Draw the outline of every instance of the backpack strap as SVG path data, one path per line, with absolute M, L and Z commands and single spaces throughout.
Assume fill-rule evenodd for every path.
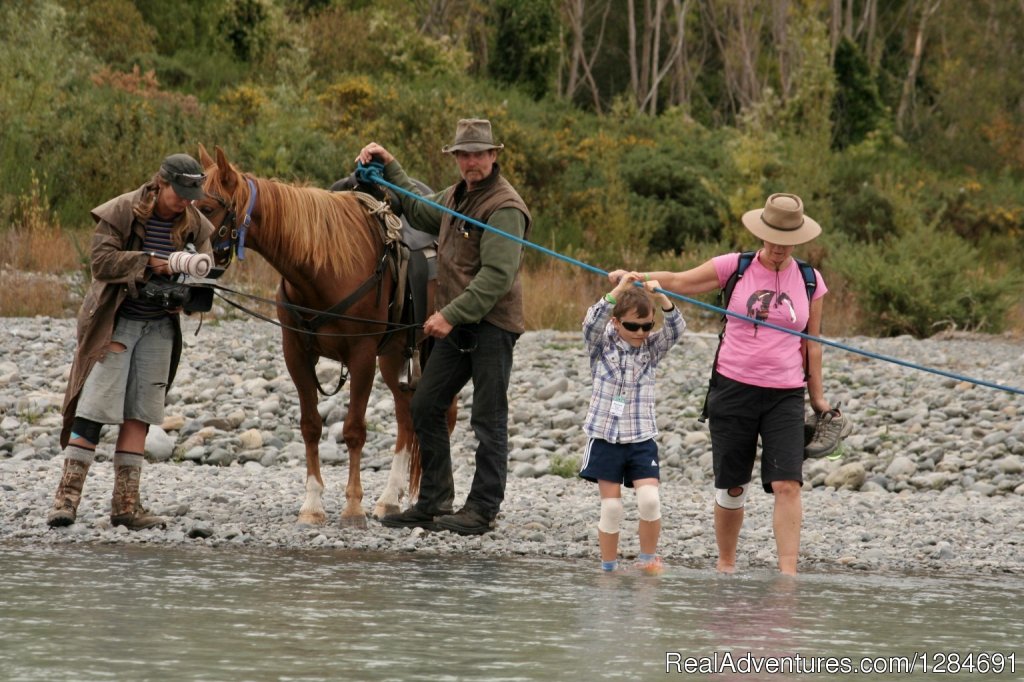
M 737 282 L 748 268 L 756 256 L 755 250 L 740 253 L 737 269 L 729 277 L 720 291 L 719 300 L 720 308 L 727 309 Z M 706 394 L 700 417 L 697 421 L 705 422 L 708 416 L 708 396 L 711 386 L 715 385 L 719 355 L 724 338 L 727 315 L 723 313 L 718 345 L 714 356 L 708 394 Z
M 740 253 L 737 268 L 729 277 L 720 292 L 720 307 L 727 309 L 737 282 L 741 278 L 756 256 L 756 252 L 752 251 Z M 723 314 L 723 322 L 727 320 L 727 315 Z M 724 335 L 724 327 L 722 332 Z
M 815 270 L 809 263 L 798 259 L 794 259 L 799 267 L 804 281 L 809 303 L 812 299 L 817 286 L 817 278 Z
M 817 277 L 814 268 L 808 263 L 799 259 L 795 259 L 801 271 L 805 286 L 809 305 L 813 299 L 813 295 L 817 285 Z M 804 374 L 805 381 L 809 380 L 809 354 L 806 339 L 801 338 L 801 345 L 803 358 Z M 807 332 L 806 325 L 803 332 Z
M 731 298 L 736 285 L 750 265 L 756 256 L 756 252 L 752 251 L 740 253 L 737 269 L 730 275 L 725 284 L 721 289 L 719 299 L 721 308 L 728 309 Z M 719 335 L 719 343 L 713 363 L 713 371 L 717 369 L 718 358 L 725 331 L 725 324 L 727 320 L 727 315 L 723 312 L 722 319 L 722 326 Z

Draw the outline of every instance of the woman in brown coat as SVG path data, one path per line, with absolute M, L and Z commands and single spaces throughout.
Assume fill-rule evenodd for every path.
M 167 156 L 157 173 L 144 186 L 99 205 L 90 213 L 97 222 L 91 246 L 92 283 L 78 314 L 77 348 L 63 406 L 64 422 L 60 440 L 64 453 L 62 475 L 46 522 L 51 526 L 66 526 L 74 523 L 85 480 L 104 424 L 120 424 L 114 454 L 115 482 L 111 505 L 111 523 L 134 530 L 166 525 L 162 518 L 148 514 L 140 502 L 139 483 L 149 425 L 162 423 L 165 397 L 175 374 L 182 347 L 179 309 L 167 310 L 137 297 L 140 286 L 154 275 L 192 274 L 204 277 L 212 265 L 210 239 L 213 228 L 191 203 L 203 197 L 203 168 L 186 153 Z

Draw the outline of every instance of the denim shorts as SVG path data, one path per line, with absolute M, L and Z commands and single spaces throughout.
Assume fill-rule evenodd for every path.
M 120 424 L 127 420 L 136 420 L 151 424 L 161 424 L 164 417 L 164 406 L 175 332 L 174 324 L 168 315 L 158 319 L 141 321 L 118 317 L 111 342 L 124 345 L 124 351 L 109 350 L 103 358 L 94 365 L 84 385 L 75 416 L 105 424 Z
M 660 479 L 658 448 L 654 439 L 631 443 L 611 443 L 601 439 L 591 438 L 588 442 L 579 476 L 593 482 L 603 480 L 623 484 L 627 487 L 633 487 L 633 481 L 648 478 Z

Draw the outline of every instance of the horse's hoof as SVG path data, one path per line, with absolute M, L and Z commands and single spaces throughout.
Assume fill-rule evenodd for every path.
M 327 518 L 325 513 L 300 513 L 297 523 L 298 525 L 323 526 L 327 523 Z
M 367 527 L 366 515 L 361 514 L 357 516 L 342 516 L 340 520 L 340 524 L 342 528 L 349 528 L 365 530 Z
M 403 510 L 397 505 L 393 504 L 376 504 L 374 510 L 373 515 L 378 521 L 386 516 L 399 513 Z

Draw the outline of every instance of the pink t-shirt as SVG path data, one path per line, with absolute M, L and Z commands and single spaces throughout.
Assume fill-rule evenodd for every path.
M 738 382 L 769 388 L 798 388 L 805 385 L 804 371 L 800 337 L 727 315 L 726 329 L 718 359 L 718 372 Z M 800 268 L 793 259 L 785 270 L 777 272 L 767 269 L 756 256 L 736 284 L 728 307 L 730 311 L 796 331 L 804 331 L 809 317 L 809 302 Z M 738 266 L 740 253 L 731 253 L 712 259 L 722 287 Z M 813 295 L 816 300 L 828 291 L 819 272 L 815 271 L 818 283 Z

